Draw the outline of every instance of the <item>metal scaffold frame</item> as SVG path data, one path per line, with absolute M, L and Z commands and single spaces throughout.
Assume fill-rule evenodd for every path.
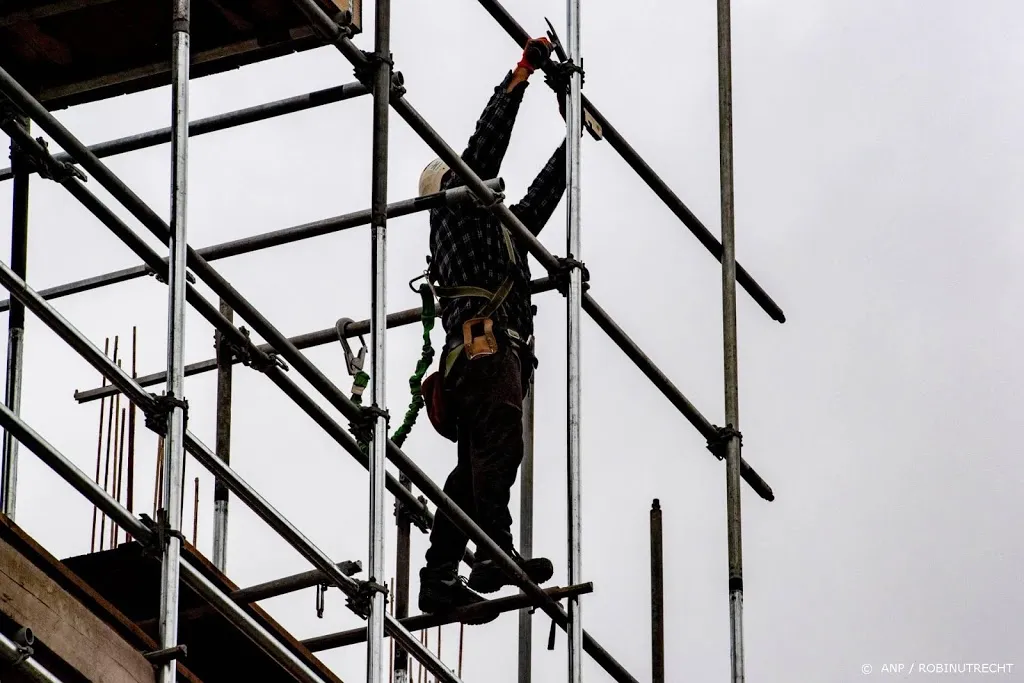
M 314 0 L 292 0 L 324 43 L 333 46 L 353 65 L 358 82 L 192 122 L 188 121 L 190 1 L 174 0 L 171 24 L 171 127 L 87 147 L 0 66 L 1 128 L 12 138 L 12 166 L 0 171 L 0 180 L 14 178 L 14 214 L 11 265 L 0 262 L 0 282 L 12 295 L 0 308 L 10 311 L 6 392 L 0 418 L 4 430 L 0 501 L 7 517 L 15 516 L 18 444 L 26 447 L 140 543 L 159 544 L 162 561 L 159 629 L 161 649 L 177 647 L 179 577 L 299 680 L 317 683 L 323 679 L 240 607 L 262 596 L 327 582 L 347 594 L 349 609 L 367 620 L 367 628 L 309 639 L 310 651 L 367 641 L 367 683 L 385 681 L 385 635 L 394 638 L 400 682 L 407 680 L 405 654 L 415 658 L 440 681 L 455 683 L 461 678 L 410 631 L 442 623 L 436 618 L 408 617 L 409 533 L 413 524 L 426 533 L 433 519 L 424 501 L 413 494 L 414 486 L 498 563 L 522 590 L 521 596 L 491 601 L 496 609 L 540 608 L 568 634 L 567 679 L 581 683 L 585 651 L 618 683 L 636 683 L 636 679 L 583 629 L 581 596 L 591 591 L 582 570 L 581 313 L 585 311 L 704 437 L 712 454 L 726 463 L 731 661 L 731 681 L 744 681 L 742 613 L 743 595 L 740 511 L 741 479 L 768 502 L 774 499 L 771 487 L 741 458 L 736 337 L 736 287 L 739 283 L 775 321 L 786 321 L 780 308 L 735 260 L 729 0 L 718 0 L 722 240 L 720 244 L 582 93 L 581 0 L 567 0 L 567 52 L 542 67 L 550 75 L 569 72 L 569 79 L 549 79 L 551 87 L 566 87 L 567 179 L 566 257 L 551 254 L 502 201 L 502 180 L 479 178 L 406 99 L 402 76 L 394 70 L 390 49 L 390 0 L 377 0 L 373 53 L 356 48 L 344 14 L 330 18 Z M 534 293 L 559 289 L 567 299 L 567 508 L 568 588 L 543 590 L 388 437 L 385 354 L 386 329 L 419 321 L 422 309 L 386 313 L 387 219 L 477 198 L 543 266 L 549 275 L 530 284 Z M 581 139 L 584 123 L 594 138 L 608 142 L 722 264 L 725 397 L 725 427 L 711 424 L 589 294 L 581 252 Z M 363 95 L 373 97 L 371 209 L 196 250 L 187 244 L 188 138 Z M 231 371 L 239 361 L 265 375 L 369 472 L 368 580 L 353 579 L 349 569 L 329 558 L 230 468 Z M 29 427 L 20 417 L 24 315 L 29 310 L 103 375 L 105 386 L 75 394 L 79 403 L 123 394 L 163 437 L 165 463 L 161 508 L 153 524 L 140 519 Z M 371 335 L 370 405 L 356 404 L 302 353 L 302 349 L 338 340 L 338 328 L 287 338 L 210 265 L 211 261 L 361 226 L 371 225 L 371 319 L 340 327 L 341 336 Z M 181 556 L 181 512 L 186 451 L 215 477 L 214 565 L 226 570 L 228 493 L 232 493 L 314 566 L 315 571 L 226 595 Z M 135 252 L 144 264 L 37 292 L 26 283 L 29 177 L 33 172 L 60 184 Z M 59 314 L 49 301 L 150 274 L 168 285 L 167 370 L 140 377 L 128 374 Z M 464 182 L 465 187 L 388 204 L 389 113 L 393 109 Z M 171 147 L 171 221 L 167 224 L 104 164 L 100 158 L 169 142 Z M 210 450 L 186 429 L 185 376 L 218 370 L 216 450 Z M 389 614 L 385 587 L 384 492 L 395 495 L 399 511 L 397 613 Z M 186 302 L 216 329 L 216 358 L 185 366 L 183 353 Z M 532 388 L 524 406 L 524 436 L 528 451 L 523 473 L 521 547 L 528 556 L 532 545 Z M 163 258 L 84 185 L 87 173 L 169 249 Z M 655 647 L 655 676 L 663 679 L 661 584 L 661 509 L 657 511 L 657 613 Z M 530 37 L 496 0 L 477 0 L 521 47 Z M 520 683 L 531 680 L 530 617 L 520 612 Z M 370 443 L 365 451 L 339 420 L 370 425 Z M 28 132 L 33 122 L 65 151 L 54 156 Z M 158 666 L 159 683 L 177 681 L 176 661 L 172 656 Z M 327 410 L 290 378 L 292 368 L 332 407 Z M 193 288 L 192 273 L 220 298 L 216 306 Z M 236 314 L 267 342 L 257 346 L 234 320 Z M 166 392 L 158 397 L 143 388 L 165 382 Z M 399 481 L 386 472 L 387 459 L 400 471 Z M 11 643 L 0 639 L 0 654 L 10 654 Z

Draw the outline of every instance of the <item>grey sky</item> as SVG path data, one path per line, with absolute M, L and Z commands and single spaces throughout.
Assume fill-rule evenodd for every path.
M 749 681 L 838 683 L 879 678 L 884 662 L 1015 662 L 1013 674 L 937 677 L 942 680 L 1024 680 L 1021 494 L 1024 472 L 1018 450 L 1021 322 L 1017 313 L 1024 242 L 1020 236 L 1024 101 L 1019 92 L 1024 11 L 1014 2 L 777 3 L 750 0 L 733 3 L 737 258 L 789 315 L 785 326 L 773 322 L 739 291 L 741 421 L 746 457 L 776 490 L 774 504 L 743 494 L 747 667 Z M 584 338 L 584 574 L 597 588 L 584 602 L 585 627 L 641 681 L 649 680 L 648 508 L 658 496 L 665 513 L 668 680 L 725 681 L 729 660 L 724 471 L 696 433 L 587 317 Z M 592 293 L 711 422 L 723 422 L 719 265 L 606 144 L 584 138 L 584 258 L 592 274 Z M 715 3 L 583 3 L 587 95 L 715 234 L 719 225 Z M 371 100 L 365 98 L 193 140 L 191 145 L 189 242 L 201 246 L 368 207 Z M 363 470 L 264 378 L 240 368 L 236 380 L 232 465 L 336 559 L 366 559 L 367 479 Z M 397 3 L 392 47 L 412 102 L 453 146 L 460 150 L 490 92 L 520 52 L 476 2 Z M 360 229 L 215 264 L 279 329 L 290 335 L 331 326 L 338 317 L 365 318 L 369 311 L 369 231 Z M 565 421 L 564 306 L 557 293 L 538 296 L 537 550 L 556 561 L 556 582 L 565 583 Z M 76 406 L 71 392 L 98 385 L 95 374 L 36 320 L 29 318 L 24 417 L 87 472 L 92 472 L 99 405 Z M 29 280 L 37 289 L 137 263 L 132 254 L 58 186 L 33 178 Z M 193 119 L 353 80 L 350 67 L 335 51 L 323 49 L 192 82 Z M 149 279 L 60 300 L 57 308 L 97 343 L 139 325 L 141 373 L 164 366 L 165 288 Z M 88 551 L 89 505 L 23 450 L 18 521 L 60 558 Z M 510 200 L 517 199 L 565 132 L 551 93 L 539 80 L 529 89 L 503 172 Z M 168 88 L 57 113 L 79 138 L 90 143 L 169 124 Z M 233 499 L 228 573 L 243 585 L 306 569 L 305 563 Z M 515 681 L 517 617 L 467 630 L 466 680 Z M 389 223 L 389 307 L 417 305 L 405 282 L 423 269 L 427 223 L 422 215 Z M 169 155 L 165 146 L 107 161 L 160 214 L 168 215 Z M 316 618 L 311 590 L 265 604 L 299 638 L 359 625 L 333 590 L 324 620 Z M 434 155 L 394 116 L 389 196 L 412 197 L 419 171 Z M 391 413 L 404 412 L 420 331 L 409 326 L 388 335 Z M 440 483 L 454 461 L 454 448 L 433 433 L 423 418 L 405 448 Z M 187 380 L 193 432 L 212 445 L 214 375 Z M 536 618 L 535 681 L 565 680 L 565 636 L 546 652 L 547 620 Z M 527 30 L 541 34 L 545 15 L 563 32 L 563 2 L 521 0 L 508 7 Z M 202 478 L 200 549 L 211 552 L 213 481 L 190 462 L 188 478 Z M 149 509 L 156 440 L 140 428 L 140 500 Z M 187 359 L 209 358 L 213 330 L 190 311 Z M 363 648 L 323 654 L 345 680 L 361 680 Z M 311 349 L 310 357 L 347 390 L 340 348 Z M 564 209 L 559 209 L 541 237 L 552 252 L 565 254 Z M 0 185 L 0 242 L 9 243 L 10 183 Z M 444 659 L 453 664 L 458 629 L 444 630 Z M 413 572 L 419 568 L 427 540 L 418 533 L 413 540 Z M 608 679 L 588 660 L 587 680 Z M 372 32 L 356 41 L 369 50 Z

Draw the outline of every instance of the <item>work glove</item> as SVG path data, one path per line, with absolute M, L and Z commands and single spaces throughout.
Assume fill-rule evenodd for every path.
M 526 70 L 531 74 L 537 69 L 541 67 L 548 61 L 552 49 L 552 45 L 549 39 L 545 37 L 530 39 L 525 45 L 522 58 L 516 66 Z

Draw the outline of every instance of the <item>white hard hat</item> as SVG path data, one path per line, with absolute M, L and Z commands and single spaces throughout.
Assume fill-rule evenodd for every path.
M 436 193 L 440 191 L 441 183 L 445 174 L 449 170 L 449 166 L 439 158 L 430 162 L 425 168 L 421 174 L 419 181 L 419 196 L 423 196 Z

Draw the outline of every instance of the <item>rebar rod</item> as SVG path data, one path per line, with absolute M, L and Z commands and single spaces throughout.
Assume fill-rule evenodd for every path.
M 172 34 L 171 217 L 169 235 L 167 334 L 167 393 L 168 403 L 165 447 L 164 508 L 158 523 L 167 525 L 168 533 L 162 549 L 159 639 L 161 648 L 169 649 L 178 646 L 178 608 L 184 473 L 185 465 L 184 435 L 184 350 L 186 290 L 187 228 L 188 112 L 190 49 L 190 0 L 173 0 Z M 158 683 L 177 683 L 177 670 L 174 660 L 158 665 Z
M 370 449 L 369 486 L 369 525 L 368 580 L 370 585 L 381 586 L 385 578 L 385 554 L 384 507 L 388 428 L 386 392 L 386 365 L 387 229 L 386 222 L 389 139 L 389 99 L 391 88 L 391 72 L 390 33 L 391 7 L 390 0 L 376 0 L 374 61 L 376 65 L 372 88 L 373 104 L 371 207 L 373 218 L 371 225 L 371 349 L 370 405 L 366 415 L 374 421 Z M 375 590 L 371 593 L 367 630 L 367 683 L 384 683 L 384 620 L 387 615 L 384 590 Z
M 103 490 L 107 490 L 109 479 L 109 471 L 112 443 L 115 437 L 116 431 L 115 427 L 116 403 L 116 398 L 113 398 L 110 403 L 108 416 L 107 431 L 107 439 L 104 457 L 104 461 Z M 107 516 L 101 515 L 100 519 L 99 536 L 99 549 L 101 552 L 104 548 Z M 115 335 L 114 341 L 113 358 L 114 364 L 118 364 L 119 340 L 119 336 Z
M 232 412 L 232 389 L 233 371 L 232 354 L 219 329 L 215 334 L 216 365 L 218 374 L 216 400 L 216 432 L 215 443 L 216 453 L 226 464 L 230 464 L 230 447 Z M 226 572 L 228 538 L 229 492 L 222 482 L 215 480 L 214 507 L 213 563 L 222 572 Z M 226 320 L 233 323 L 233 311 L 227 303 L 221 300 L 219 306 L 219 310 Z M 188 365 L 184 373 L 188 376 Z
M 101 467 L 103 435 L 103 420 L 105 412 L 105 398 L 100 401 L 100 409 L 98 431 L 95 475 L 94 480 L 98 485 Z M 96 531 L 98 510 L 94 505 L 92 519 L 90 549 L 90 554 L 96 551 Z M 104 353 L 105 357 L 109 352 L 109 344 L 110 340 L 108 336 L 105 340 Z M 102 384 L 106 386 L 106 377 L 101 375 Z
M 25 657 L 26 652 L 19 645 L 0 633 L 0 656 L 4 661 L 4 669 L 10 668 L 17 672 L 15 676 L 23 676 L 28 680 L 37 683 L 63 683 L 56 676 L 31 656 Z M 12 666 L 13 662 L 17 662 L 17 666 Z
M 583 107 L 601 127 L 602 136 L 704 246 L 718 260 L 723 259 L 723 246 L 682 201 L 584 95 L 582 101 Z M 785 314 L 781 309 L 742 266 L 737 265 L 736 270 L 739 283 L 771 318 L 781 323 L 786 322 Z M 509 13 L 497 0 L 477 0 L 521 48 L 532 37 Z M 550 63 L 543 67 L 548 72 L 554 65 Z
M 651 619 L 652 641 L 652 683 L 665 683 L 664 648 L 664 587 L 663 554 L 662 512 L 659 499 L 654 499 L 650 513 L 651 561 Z
M 520 478 L 520 553 L 527 558 L 533 558 L 534 474 L 534 435 L 535 386 L 532 381 L 526 395 L 523 408 L 523 432 L 524 450 Z M 520 609 L 519 616 L 518 683 L 532 683 L 532 609 Z M 531 344 L 531 355 L 535 352 Z
M 137 406 L 131 401 L 129 409 L 128 462 L 126 504 L 129 512 L 134 512 L 135 468 L 135 451 L 136 417 Z M 137 379 L 137 326 L 133 326 L 132 341 L 132 378 Z M 128 534 L 125 539 L 129 542 L 133 539 Z
M 363 84 L 356 82 L 315 91 L 301 95 L 220 114 L 190 122 L 188 128 L 188 137 L 194 137 L 297 112 L 366 95 L 370 92 Z M 99 158 L 103 158 L 148 148 L 167 143 L 171 141 L 171 126 L 92 145 L 88 148 Z M 0 182 L 13 177 L 12 168 L 2 168 L 0 172 Z M 64 152 L 53 156 L 58 161 L 70 161 L 72 157 Z
M 22 277 L 26 277 L 28 236 L 30 173 L 30 163 L 19 148 L 16 142 L 12 140 L 11 147 L 12 168 L 16 171 L 12 196 L 12 229 L 11 262 L 12 269 Z M 24 356 L 25 313 L 23 306 L 12 306 L 8 318 L 8 340 L 5 394 L 5 404 L 16 414 L 20 414 L 22 391 Z M 0 510 L 13 522 L 16 517 L 18 467 L 18 443 L 5 433 L 3 438 L 0 471 Z M 29 122 L 20 116 L 20 123 L 28 128 Z
M 728 550 L 728 581 L 730 610 L 731 676 L 732 683 L 744 682 L 742 541 L 741 528 L 741 445 L 739 415 L 736 287 L 733 132 L 732 113 L 731 18 L 730 0 L 718 0 L 718 59 L 720 146 L 720 175 L 722 236 L 723 252 L 722 267 L 724 399 L 726 422 L 726 471 Z
M 367 209 L 321 220 L 246 237 L 198 249 L 196 253 L 208 261 L 218 260 L 326 235 L 370 224 L 372 216 L 371 210 Z M 163 276 L 167 271 L 166 259 L 162 259 L 160 268 L 148 265 L 130 267 L 44 289 L 39 292 L 47 301 L 124 282 L 159 273 Z M 428 210 L 435 207 L 460 201 L 465 193 L 465 188 L 459 187 L 430 195 L 400 201 L 387 206 L 387 217 L 397 218 Z M 504 184 L 500 177 L 487 181 L 488 187 L 497 191 L 503 190 Z M 11 302 L 7 299 L 0 301 L 0 312 L 7 310 Z
M 70 485 L 103 510 L 105 515 L 141 541 L 151 543 L 155 541 L 153 532 L 98 486 L 62 454 L 4 406 L 0 406 L 0 422 L 8 429 L 15 432 L 16 438 Z M 185 560 L 180 562 L 182 579 L 243 633 L 299 680 L 305 683 L 325 683 L 323 679 L 309 668 L 301 659 L 279 641 Z M 176 670 L 176 664 L 173 660 L 168 664 Z M 123 379 L 131 381 L 125 374 Z
M 582 582 L 582 452 L 581 429 L 582 388 L 581 367 L 581 315 L 582 269 L 574 266 L 570 271 L 566 298 L 567 310 L 567 511 L 568 581 L 573 585 Z M 566 248 L 568 260 L 582 262 L 581 243 L 581 150 L 580 140 L 582 122 L 581 99 L 582 73 L 581 40 L 581 0 L 567 0 L 568 56 L 571 63 L 581 69 L 571 71 L 569 96 L 566 108 L 567 148 L 567 229 Z M 582 605 L 577 595 L 567 599 L 569 620 L 568 639 L 568 683 L 582 683 Z
M 420 631 L 455 623 L 464 623 L 485 611 L 490 612 L 504 613 L 536 606 L 536 600 L 526 595 L 519 594 L 490 600 L 466 607 L 458 608 L 442 614 L 422 614 L 404 618 L 399 620 L 405 628 L 411 632 Z M 337 633 L 323 635 L 303 640 L 302 644 L 313 653 L 365 642 L 366 636 L 366 628 L 357 628 Z M 553 600 L 560 600 L 593 592 L 593 583 L 589 582 L 575 586 L 545 588 L 545 594 Z
M 221 478 L 235 495 L 306 559 L 350 597 L 357 597 L 361 584 L 348 576 L 306 537 L 200 441 L 186 431 L 185 442 L 188 451 L 216 478 Z M 114 364 L 47 302 L 12 272 L 6 264 L 0 262 L 0 285 L 6 288 L 85 360 L 104 375 L 147 414 L 161 410 L 158 400 L 133 381 L 120 367 Z M 144 541 L 151 539 L 149 530 L 114 501 L 61 455 L 56 459 L 48 458 L 56 452 L 36 435 L 19 419 L 0 406 L 0 425 L 15 431 L 15 437 L 38 455 L 61 476 L 69 475 L 76 481 L 72 483 L 117 523 L 128 524 L 132 533 Z M 462 683 L 459 679 L 430 652 L 417 644 L 414 636 L 389 615 L 384 625 L 388 633 L 446 683 Z M 37 450 L 41 443 L 46 457 Z M 352 447 L 358 451 L 358 446 L 352 440 Z

